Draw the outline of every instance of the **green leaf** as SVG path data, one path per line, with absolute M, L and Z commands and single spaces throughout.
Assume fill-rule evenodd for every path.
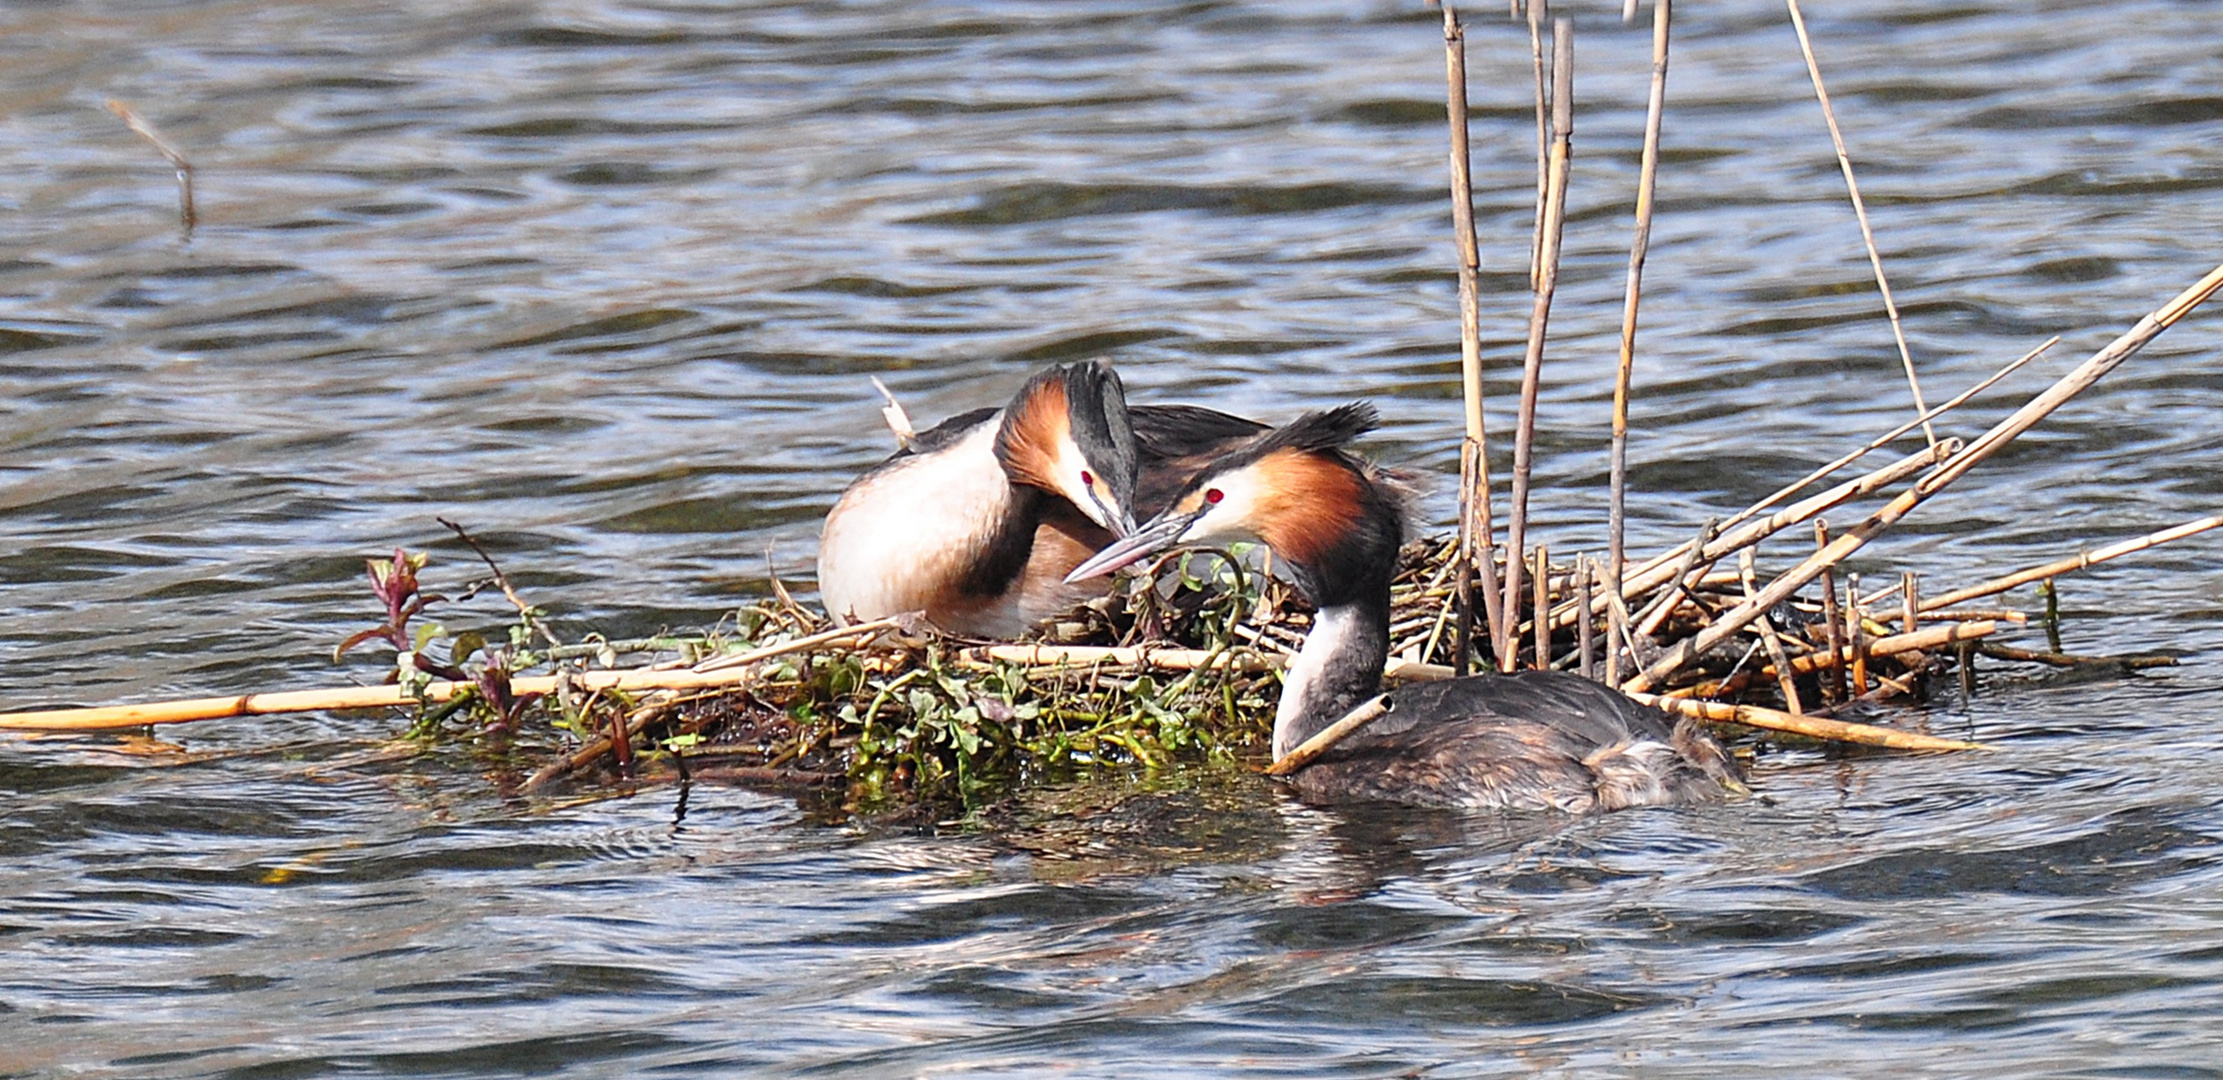
M 476 632 L 465 632 L 456 636 L 451 647 L 450 660 L 451 665 L 460 667 L 472 656 L 486 647 L 484 636 Z

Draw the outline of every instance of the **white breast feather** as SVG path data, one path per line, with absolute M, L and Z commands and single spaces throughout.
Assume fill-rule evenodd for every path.
M 983 545 L 1013 497 L 1010 484 L 993 452 L 1000 413 L 942 450 L 901 459 L 858 480 L 847 489 L 824 524 L 818 567 L 822 603 L 834 617 L 867 620 L 926 608 L 940 586 Z

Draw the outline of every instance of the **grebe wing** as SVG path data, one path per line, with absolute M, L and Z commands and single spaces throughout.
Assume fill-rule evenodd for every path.
M 1593 746 L 1607 746 L 1633 739 L 1670 740 L 1674 729 L 1673 718 L 1661 710 L 1645 706 L 1604 685 L 1567 672 L 1520 671 L 1509 675 L 1488 675 L 1403 686 L 1391 693 L 1392 710 L 1359 734 L 1384 737 L 1421 726 L 1452 722 L 1471 717 L 1528 722 L 1551 726 Z
M 1267 425 L 1197 405 L 1130 405 L 1129 417 L 1139 445 L 1147 455 L 1170 458 L 1213 453 L 1234 442 L 1267 430 Z
M 926 430 L 915 432 L 911 440 L 911 445 L 897 451 L 889 460 L 910 455 L 917 452 L 932 452 L 956 442 L 981 423 L 994 417 L 1000 410 L 993 407 L 972 410 L 952 416 Z
M 1530 723 L 1471 722 L 1420 726 L 1336 746 L 1291 779 L 1300 795 L 1312 803 L 1387 802 L 1407 805 L 1585 813 L 1599 807 L 1599 776 L 1584 760 L 1590 748 L 1564 730 Z

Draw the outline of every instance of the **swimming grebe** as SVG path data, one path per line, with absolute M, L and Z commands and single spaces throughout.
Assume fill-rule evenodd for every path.
M 961 635 L 1006 639 L 1105 590 L 1064 581 L 1068 572 L 1108 542 L 1133 530 L 1136 513 L 1154 513 L 1220 449 L 1264 429 L 1262 425 L 1198 407 L 1168 406 L 1128 409 L 1119 377 L 1108 365 L 1093 361 L 1048 368 L 1028 380 L 1002 409 L 981 409 L 955 416 L 913 437 L 909 446 L 851 483 L 826 518 L 817 566 L 822 603 L 839 620 L 866 620 L 922 609 L 938 628 Z
M 1717 741 L 1690 720 L 1677 720 L 1590 680 L 1565 672 L 1524 672 L 1408 685 L 1388 694 L 1390 711 L 1290 777 L 1299 794 L 1314 802 L 1379 801 L 1428 806 L 1583 812 L 1713 799 L 1742 788 L 1737 767 Z M 1107 573 L 1179 544 L 1250 539 L 1265 543 L 1317 610 L 1312 630 L 1287 673 L 1273 731 L 1272 750 L 1278 759 L 1378 692 L 1389 649 L 1390 591 L 1410 500 L 1407 491 L 1343 447 L 1375 424 L 1374 408 L 1362 403 L 1309 414 L 1231 449 L 1194 477 L 1160 515 L 1072 571 L 1075 581 Z

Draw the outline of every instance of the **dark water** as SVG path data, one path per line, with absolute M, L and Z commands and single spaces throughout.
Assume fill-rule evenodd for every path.
M 436 584 L 470 576 L 435 514 L 473 525 L 570 634 L 707 625 L 762 590 L 767 565 L 807 578 L 818 518 L 845 480 L 889 448 L 865 375 L 879 372 L 922 419 L 995 402 L 1043 362 L 1107 355 L 1141 400 L 1192 400 L 1267 417 L 1363 395 L 1388 417 L 1376 454 L 1429 473 L 1456 469 L 1456 339 L 1442 161 L 1440 35 L 1418 3 L 522 4 L 37 3 L 0 8 L 0 683 L 12 708 L 369 680 L 324 658 L 372 614 L 360 560 L 398 545 L 434 549 Z M 672 791 L 572 805 L 504 805 L 470 762 L 367 759 L 399 721 L 360 713 L 168 728 L 187 755 L 107 740 L 0 741 L 0 1074 L 29 1076 L 1250 1074 L 1323 1075 L 2211 1076 L 2223 1071 L 2222 576 L 2207 538 L 2066 581 L 2069 649 L 2186 649 L 2181 668 L 2058 686 L 1989 667 L 1983 693 L 1898 719 L 2000 747 L 1965 757 L 1764 755 L 1749 803 L 1574 822 L 1311 811 L 1240 775 L 1150 777 L 1041 794 L 982 829 L 934 836 L 821 826 L 775 795 L 698 787 L 677 824 Z M 2217 263 L 2223 219 L 2223 63 L 2207 3 L 1815 2 L 1811 18 L 1931 399 L 1941 399 L 2057 331 L 2058 352 L 1943 426 L 1968 436 Z M 1904 417 L 1908 397 L 1784 11 L 1759 4 L 1693 4 L 1681 15 L 1635 407 L 1635 547 L 1647 552 Z M 2217 511 L 2223 315 L 2202 312 L 1893 534 L 1861 566 L 1963 582 Z M 1541 530 L 1557 552 L 1599 548 L 1603 444 L 1649 38 L 1579 4 L 1581 85 L 1567 263 L 1542 407 Z M 1498 430 L 1522 330 L 1532 153 L 1525 36 L 1485 4 L 1472 33 L 1485 321 Z M 128 100 L 196 159 L 203 224 L 181 241 L 168 167 L 100 107 Z M 503 620 L 483 598 L 450 621 Z

